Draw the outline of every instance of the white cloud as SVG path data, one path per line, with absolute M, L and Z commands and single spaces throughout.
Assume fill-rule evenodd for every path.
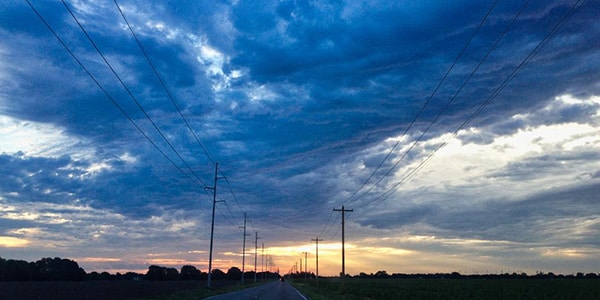
M 74 178 L 85 179 L 103 172 L 113 171 L 112 163 L 116 161 L 121 161 L 131 165 L 137 164 L 138 159 L 129 152 L 125 152 L 117 156 L 104 158 L 97 157 L 96 150 L 87 139 L 69 135 L 61 128 L 51 124 L 42 123 L 31 121 L 24 121 L 0 114 L 0 154 L 13 155 L 17 154 L 25 157 L 50 158 L 57 158 L 66 155 L 70 156 L 74 162 L 85 161 L 87 164 L 79 165 L 70 164 L 60 169 L 61 170 L 71 172 L 69 177 Z
M 71 147 L 79 142 L 77 139 L 67 136 L 64 132 L 64 130 L 53 125 L 29 121 L 23 121 L 4 115 L 0 115 L 0 153 L 13 154 L 19 152 L 23 152 L 31 156 L 46 157 L 56 157 L 64 154 L 65 148 Z M 63 145 L 60 148 L 55 145 Z
M 584 172 L 593 173 L 600 169 L 600 162 L 595 163 L 582 156 L 589 152 L 600 152 L 600 114 L 596 114 L 594 123 L 560 123 L 553 120 L 546 120 L 545 125 L 529 125 L 528 120 L 537 118 L 537 113 L 547 115 L 547 110 L 557 107 L 556 102 L 563 102 L 565 98 L 575 105 L 588 105 L 587 101 L 576 100 L 572 97 L 563 96 L 557 98 L 539 111 L 513 117 L 525 120 L 522 127 L 510 134 L 496 136 L 487 144 L 464 143 L 461 139 L 488 131 L 490 128 L 471 128 L 460 132 L 457 138 L 449 139 L 451 134 L 444 134 L 418 144 L 413 150 L 419 157 L 412 161 L 405 162 L 405 166 L 396 170 L 394 183 L 404 178 L 407 171 L 416 168 L 435 146 L 448 141 L 447 145 L 437 152 L 426 165 L 403 189 L 416 190 L 427 187 L 430 191 L 460 189 L 466 196 L 474 192 L 487 198 L 508 197 L 517 198 L 532 191 L 571 184 Z M 592 97 L 597 102 L 600 97 Z M 404 149 L 409 144 L 403 144 Z

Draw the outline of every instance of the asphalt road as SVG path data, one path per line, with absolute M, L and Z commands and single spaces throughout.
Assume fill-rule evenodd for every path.
M 255 287 L 249 288 L 243 290 L 210 297 L 204 300 L 260 300 L 262 299 L 267 300 L 308 300 L 294 288 L 286 282 L 281 282 L 277 281 Z

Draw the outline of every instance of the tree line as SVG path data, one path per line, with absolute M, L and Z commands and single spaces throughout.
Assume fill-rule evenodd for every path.
M 68 259 L 56 258 L 43 258 L 35 262 L 28 262 L 20 260 L 4 259 L 0 257 L 0 281 L 80 281 L 86 279 L 86 272 L 74 261 Z
M 21 260 L 4 259 L 0 257 L 0 281 L 73 281 L 96 280 L 149 280 L 156 281 L 179 280 L 204 280 L 208 279 L 208 274 L 190 265 L 184 265 L 179 271 L 175 268 L 151 265 L 145 274 L 139 274 L 134 272 L 110 274 L 106 272 L 95 272 L 87 273 L 74 260 L 59 258 L 43 258 L 35 262 L 28 262 Z M 385 270 L 367 274 L 362 272 L 353 278 L 393 278 L 397 279 L 408 278 L 455 279 L 483 278 L 488 279 L 581 279 L 600 279 L 600 274 L 594 273 L 579 273 L 567 275 L 538 272 L 534 275 L 529 275 L 525 273 L 483 274 L 476 274 L 464 275 L 457 272 L 428 274 L 406 274 L 400 273 L 388 274 Z M 257 272 L 251 271 L 242 273 L 238 267 L 231 267 L 225 272 L 219 269 L 212 270 L 211 278 L 215 280 L 241 280 L 242 276 L 249 282 L 255 278 L 259 279 L 270 279 L 279 278 L 278 274 L 267 272 Z M 302 273 L 296 272 L 285 276 L 298 279 L 307 278 L 312 279 L 316 276 L 312 273 Z
M 555 274 L 551 272 L 546 273 L 539 271 L 534 275 L 529 275 L 523 272 L 519 273 L 513 272 L 514 273 L 491 274 L 461 274 L 457 272 L 447 273 L 408 274 L 400 273 L 389 274 L 385 271 L 377 271 L 379 272 L 367 274 L 363 272 L 356 276 L 353 277 L 358 278 L 397 278 L 395 279 L 412 278 L 445 279 L 473 279 L 477 278 L 484 279 L 584 279 L 582 278 L 595 279 L 600 278 L 600 275 L 595 273 L 585 273 L 579 272 L 575 274 L 570 274 L 566 275 L 560 274 Z
M 43 258 L 35 262 L 29 262 L 21 260 L 4 259 L 0 257 L 0 281 L 72 281 L 95 280 L 151 280 L 155 281 L 178 280 L 207 280 L 209 274 L 202 271 L 191 265 L 185 265 L 179 271 L 176 268 L 151 265 L 145 274 L 141 274 L 133 272 L 111 274 L 107 272 L 95 272 L 87 273 L 74 260 L 59 258 Z M 212 270 L 211 274 L 211 278 L 215 280 L 225 279 L 232 280 L 241 280 L 242 276 L 242 271 L 236 267 L 232 267 L 226 272 L 219 269 Z M 255 274 L 253 270 L 249 272 L 244 272 L 244 278 L 248 280 L 268 278 L 277 278 L 279 275 L 269 272 L 259 272 Z

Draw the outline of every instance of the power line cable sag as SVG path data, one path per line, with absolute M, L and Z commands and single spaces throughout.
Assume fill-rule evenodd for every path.
M 530 0 L 526 0 L 504 29 L 502 32 L 490 47 L 486 53 L 457 90 L 449 100 L 443 107 L 420 135 L 409 147 L 397 161 L 367 192 L 371 191 L 374 186 L 378 184 L 386 177 L 401 163 L 412 149 L 423 139 L 425 135 L 454 102 L 458 96 L 473 77 L 492 52 L 496 49 L 498 44 L 504 37 L 521 14 Z
M 94 48 L 117 79 L 126 92 L 132 100 L 159 134 L 169 147 L 183 163 L 186 167 L 191 173 L 203 186 L 207 186 L 201 178 L 195 172 L 167 138 L 163 132 L 148 114 L 141 104 L 136 98 L 115 70 L 99 48 L 71 10 L 64 0 L 61 1 L 71 16 L 77 24 Z
M 113 0 L 114 3 L 132 35 L 143 55 L 149 64 L 155 75 L 168 96 L 168 97 L 189 130 L 192 134 L 194 138 L 197 143 L 201 148 L 209 160 L 214 164 L 215 162 L 212 158 L 207 149 L 200 140 L 187 119 L 182 112 L 180 108 L 169 89 L 167 87 L 165 83 L 154 64 L 150 58 L 129 22 L 118 3 L 117 4 L 117 0 Z
M 403 132 L 401 136 L 406 135 L 430 103 L 435 95 L 446 80 L 450 73 L 463 55 L 464 54 L 483 25 L 499 1 L 495 0 L 478 25 L 475 31 L 471 35 L 468 41 L 461 50 L 451 65 L 442 77 L 430 95 L 412 120 Z M 342 205 L 344 205 L 354 197 L 355 197 L 358 192 L 365 187 L 365 186 L 379 170 L 388 159 L 398 146 L 401 140 L 398 140 L 393 146 L 371 174 L 348 198 L 343 201 Z M 355 201 L 367 194 L 388 175 L 395 166 L 395 165 L 390 169 L 384 175 L 365 192 L 356 198 Z
M 405 129 L 402 134 L 402 136 L 407 134 L 430 103 L 435 95 L 438 91 L 458 62 L 462 57 L 483 25 L 491 14 L 498 2 L 497 0 L 492 3 L 492 4 L 477 26 L 476 30 L 472 33 L 467 42 L 463 47 L 450 66 L 446 71 L 434 89 L 413 119 Z M 372 184 L 370 188 L 365 191 L 357 197 L 355 197 L 361 189 L 363 189 L 366 185 L 381 168 L 398 146 L 401 140 L 398 140 L 393 146 L 371 174 L 351 195 L 342 202 L 342 205 L 346 205 L 350 202 L 354 203 L 368 194 L 372 190 L 396 167 L 398 163 L 394 165 L 380 178 L 376 182 Z M 331 215 L 328 220 L 318 236 L 322 236 L 328 225 Z M 404 153 L 401 159 L 408 154 L 408 152 L 415 146 L 414 145 L 406 151 Z
M 153 72 L 157 78 L 160 84 L 165 91 L 169 99 L 176 109 L 179 115 L 188 129 L 191 133 L 197 143 L 203 151 L 209 160 L 214 164 L 215 162 L 207 149 L 204 145 L 200 140 L 196 132 L 192 127 L 190 123 L 183 113 L 169 89 L 167 87 L 165 82 L 152 61 L 149 56 L 134 30 L 117 1 L 118 0 L 113 0 L 114 3 L 133 37 L 141 51 L 143 55 L 149 64 Z M 237 206 L 242 214 L 244 211 L 240 205 L 238 200 L 226 176 L 222 175 L 225 179 L 230 192 Z M 221 170 L 219 173 L 223 174 Z
M 133 126 L 143 135 L 145 139 L 149 141 L 157 151 L 179 171 L 194 183 L 197 183 L 189 174 L 184 171 L 165 153 L 160 148 L 141 128 L 121 106 L 108 92 L 77 57 L 74 53 L 59 36 L 58 34 L 29 0 L 26 0 L 27 3 L 34 12 L 69 54 L 77 63 L 94 83 L 110 101 Z
M 488 105 L 493 101 L 508 84 L 513 79 L 514 79 L 526 64 L 541 50 L 563 25 L 570 16 L 572 16 L 579 7 L 582 0 L 577 0 L 536 46 L 517 66 L 493 92 L 477 108 L 453 133 L 416 167 L 407 173 L 400 181 L 383 193 L 371 201 L 371 203 L 375 203 L 372 208 L 376 207 L 385 200 L 385 196 L 395 191 L 403 184 L 412 178 L 418 171 L 424 167 L 426 163 L 430 161 L 434 154 L 447 145 L 449 141 L 457 136 L 459 131 L 463 129 Z M 366 213 L 363 213 L 356 217 L 362 216 Z

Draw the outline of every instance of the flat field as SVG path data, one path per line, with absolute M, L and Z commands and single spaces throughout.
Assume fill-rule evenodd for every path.
M 517 300 L 522 299 L 567 300 L 571 299 L 584 300 L 600 300 L 600 279 L 371 279 L 351 278 L 346 281 L 344 294 L 341 288 L 341 280 L 338 278 L 332 279 L 319 279 L 319 288 L 316 288 L 316 280 L 295 280 L 291 282 L 297 289 L 312 300 L 337 299 L 359 300 L 376 299 L 392 300 L 397 299 L 407 300 L 414 299 L 441 299 L 450 300 L 454 299 Z
M 92 281 L 70 282 L 0 282 L 0 300 L 42 299 L 47 300 L 71 300 L 75 299 L 84 300 L 161 299 L 199 299 L 205 296 L 224 292 L 239 285 L 238 281 L 218 280 L 213 281 L 214 289 L 206 289 L 206 281 L 135 281 L 115 280 L 113 281 Z

